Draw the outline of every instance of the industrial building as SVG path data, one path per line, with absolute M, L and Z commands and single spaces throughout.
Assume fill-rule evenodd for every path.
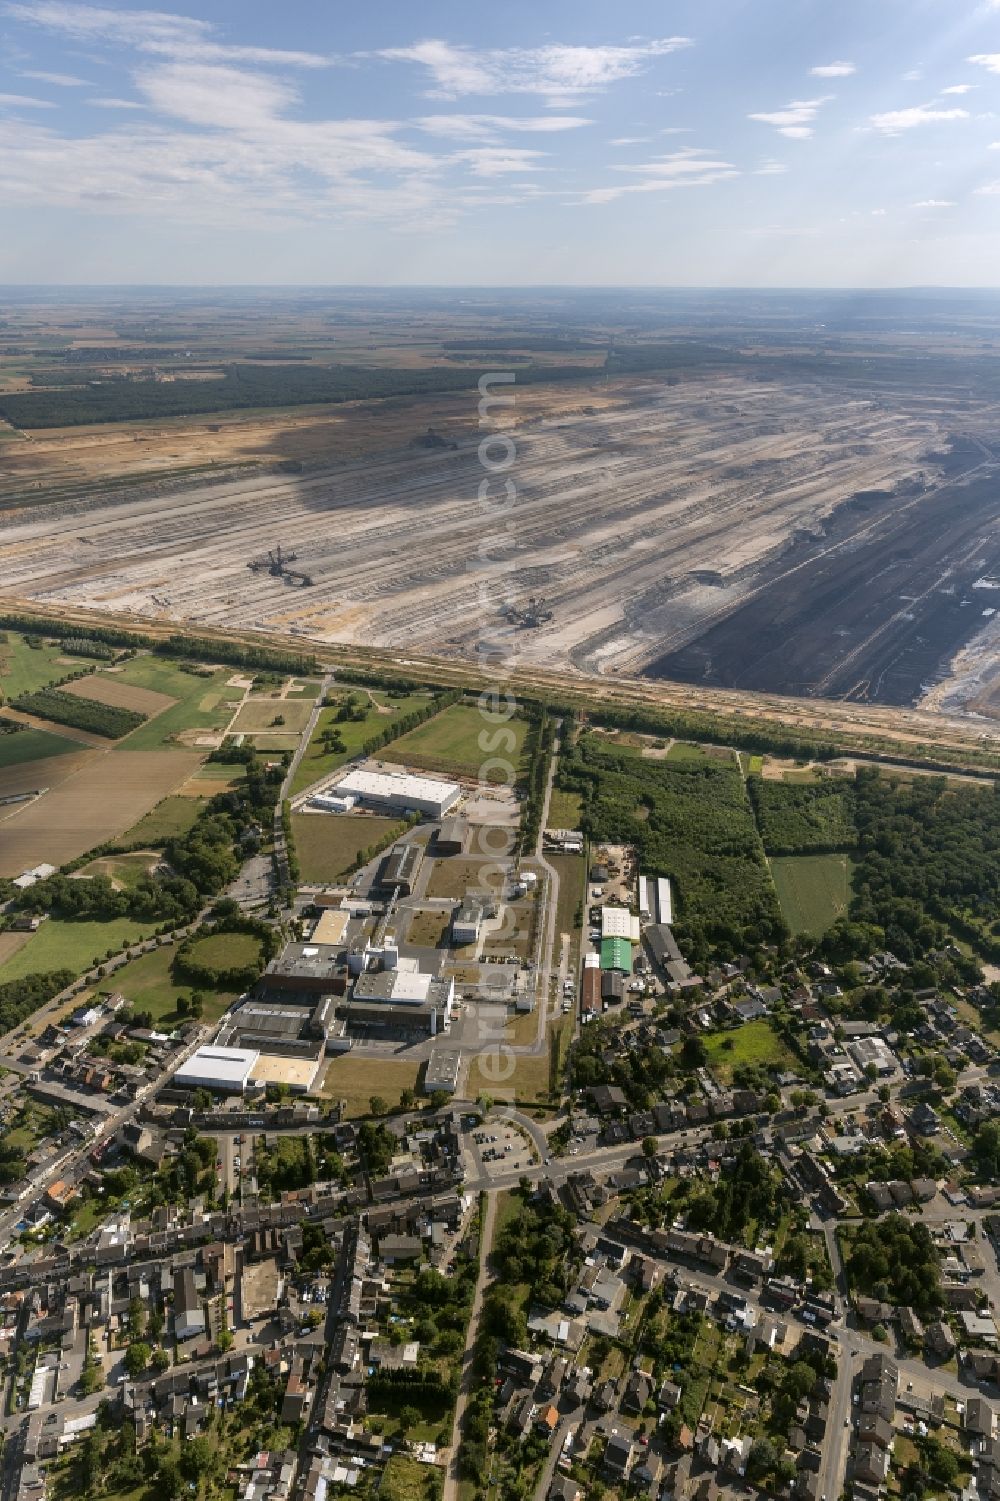
M 702 984 L 701 977 L 693 973 L 681 953 L 670 927 L 664 924 L 655 924 L 646 928 L 644 936 L 652 958 L 665 973 L 671 993 L 692 989 Z
M 357 979 L 350 999 L 339 1003 L 336 1011 L 347 1019 L 349 1025 L 419 1031 L 435 1036 L 449 1029 L 454 1000 L 454 980 L 434 977 L 417 969 L 414 961 L 401 960 L 397 967 L 363 972 Z
M 455 946 L 463 946 L 477 943 L 482 929 L 483 913 L 482 909 L 477 903 L 466 900 L 454 911 L 451 923 L 451 933 L 452 941 Z
M 597 968 L 586 968 L 583 973 L 581 1001 L 581 1015 L 583 1019 L 590 1019 L 601 1012 L 601 970 Z
M 639 918 L 633 915 L 624 907 L 606 906 L 601 909 L 601 926 L 602 938 L 621 938 L 631 942 L 638 942 L 640 937 L 640 925 Z
M 245 1093 L 260 1053 L 255 1050 L 213 1045 L 201 1046 L 190 1058 L 177 1069 L 173 1077 L 173 1084 L 180 1088 L 203 1088 L 222 1093 Z
M 407 896 L 411 894 L 423 861 L 423 851 L 419 845 L 400 843 L 390 849 L 383 862 L 378 877 L 378 887 L 384 892 L 394 892 L 400 896 Z
M 638 903 L 641 918 L 645 921 L 650 921 L 669 926 L 673 921 L 672 890 L 670 880 L 664 877 L 657 878 L 641 874 L 638 879 Z
M 426 814 L 440 820 L 461 798 L 461 789 L 458 784 L 428 777 L 359 769 L 349 771 L 338 783 L 325 794 L 343 798 L 350 796 L 365 805 L 392 809 L 401 812 L 410 810 Z
M 458 817 L 448 817 L 442 823 L 434 841 L 435 854 L 443 856 L 460 855 L 464 852 L 468 835 L 468 827 L 464 820 Z
M 341 948 L 345 941 L 351 915 L 346 910 L 334 908 L 322 912 L 313 929 L 310 940 L 312 945 L 321 945 L 334 948 Z
M 341 814 L 350 812 L 356 805 L 358 800 L 356 796 L 349 794 L 323 793 L 311 797 L 307 803 L 308 808 L 323 812 L 328 812 Z
M 300 1006 L 259 999 L 249 1000 L 228 1014 L 216 1038 L 216 1046 L 255 1050 L 260 1054 L 249 1075 L 253 1086 L 285 1085 L 294 1093 L 311 1093 L 325 1061 L 331 1032 L 335 1023 L 335 998 L 327 995 L 312 1006 Z
M 276 996 L 289 1003 L 314 1003 L 317 997 L 345 994 L 347 986 L 347 970 L 338 946 L 292 943 L 287 946 L 279 957 L 269 963 L 255 989 L 257 997 Z
M 602 938 L 601 949 L 600 966 L 602 970 L 618 970 L 625 974 L 632 974 L 632 947 L 629 939 L 617 937 Z
M 428 1059 L 423 1086 L 423 1093 L 431 1094 L 439 1090 L 452 1094 L 457 1088 L 462 1056 L 460 1050 L 441 1047 L 435 1047 Z

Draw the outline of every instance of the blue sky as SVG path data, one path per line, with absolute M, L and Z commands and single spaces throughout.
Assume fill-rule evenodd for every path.
M 1000 285 L 1000 0 L 510 0 L 489 7 L 439 0 L 351 2 L 344 0 L 224 0 L 162 11 L 54 0 L 0 0 L 0 281 L 15 283 L 541 284 L 851 286 Z

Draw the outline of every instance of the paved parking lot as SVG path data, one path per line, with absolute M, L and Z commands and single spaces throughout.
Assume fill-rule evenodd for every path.
M 492 1172 L 507 1172 L 525 1169 L 535 1164 L 534 1152 L 527 1139 L 517 1127 L 497 1121 L 490 1121 L 470 1135 L 472 1153 L 478 1170 L 488 1176 Z

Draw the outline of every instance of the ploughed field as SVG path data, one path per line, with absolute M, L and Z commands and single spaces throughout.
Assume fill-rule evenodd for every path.
M 515 442 L 513 465 L 491 481 L 496 494 L 509 477 L 518 492 L 514 507 L 492 520 L 477 498 L 483 478 L 476 405 L 470 394 L 468 428 L 453 428 L 454 452 L 401 447 L 292 474 L 247 475 L 40 506 L 0 517 L 0 573 L 7 596 L 208 625 L 267 628 L 324 640 L 466 657 L 486 639 L 506 636 L 525 662 L 602 672 L 649 673 L 701 683 L 906 704 L 983 625 L 990 598 L 972 584 L 996 569 L 997 469 L 975 431 L 987 419 L 948 390 L 933 398 L 826 381 L 718 374 L 676 384 L 638 380 L 576 392 L 577 408 L 539 416 L 536 392 L 522 413 L 493 409 Z M 314 583 L 308 587 L 248 569 L 248 562 L 279 542 Z M 523 606 L 540 595 L 552 617 L 529 629 L 504 620 L 507 597 Z

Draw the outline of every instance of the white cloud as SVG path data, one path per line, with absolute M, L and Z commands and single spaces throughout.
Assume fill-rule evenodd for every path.
M 588 126 L 594 123 L 590 118 L 562 115 L 549 115 L 537 117 L 518 117 L 482 114 L 442 114 L 419 117 L 414 123 L 422 130 L 435 136 L 463 140 L 474 139 L 493 140 L 507 132 L 520 133 L 559 133 Z
M 638 144 L 647 144 L 652 138 L 648 136 L 624 136 L 610 139 L 609 144 L 616 147 L 623 147 Z
M 869 118 L 870 127 L 891 137 L 922 126 L 970 119 L 969 112 L 961 108 L 938 109 L 931 104 L 875 114 Z
M 774 159 L 766 159 L 754 170 L 753 175 L 782 175 L 787 173 L 788 169 L 787 165 Z
M 6 14 L 83 42 L 107 41 L 145 52 L 202 62 L 227 61 L 307 67 L 327 66 L 329 58 L 311 52 L 230 45 L 213 41 L 214 26 L 210 22 L 186 16 L 150 10 L 116 10 L 62 0 L 13 0 L 4 7 Z
M 431 97 L 452 98 L 468 95 L 529 94 L 541 96 L 557 107 L 603 91 L 615 83 L 638 74 L 650 60 L 691 45 L 689 38 L 671 37 L 625 46 L 574 46 L 554 44 L 532 49 L 517 48 L 481 50 L 433 38 L 408 46 L 383 49 L 375 55 L 387 60 L 417 63 L 430 73 L 434 85 L 428 92 Z
M 996 74 L 1000 74 L 1000 53 L 994 53 L 990 54 L 979 54 L 968 57 L 967 61 L 972 64 L 982 66 L 990 72 Z
M 830 100 L 833 96 L 824 96 L 816 99 L 793 101 L 777 111 L 752 113 L 747 117 L 756 122 L 767 124 L 776 128 L 780 134 L 791 139 L 805 139 L 813 135 L 813 123 L 820 108 Z
M 451 160 L 467 164 L 473 175 L 481 177 L 493 177 L 540 170 L 538 163 L 545 153 L 533 150 L 498 146 L 482 146 L 454 154 Z
M 144 107 L 138 102 L 126 99 L 113 97 L 93 97 L 84 102 L 91 106 L 111 110 L 137 110 Z
M 991 183 L 983 185 L 975 190 L 977 195 L 982 196 L 996 196 L 1000 195 L 1000 181 L 995 181 Z
M 663 128 L 659 133 L 665 136 L 670 136 L 693 133 L 693 127 L 679 127 L 675 126 Z
M 974 90 L 978 86 L 968 83 L 964 83 L 944 88 L 941 92 L 943 96 L 962 96 Z
M 857 71 L 856 65 L 842 60 L 828 64 L 816 66 L 810 69 L 810 76 L 822 78 L 836 78 L 854 75 Z
M 61 73 L 36 70 L 20 70 L 20 76 L 37 81 L 43 82 L 59 87 L 89 87 L 88 81 L 75 76 Z
M 917 82 L 921 81 L 923 77 L 923 73 L 921 69 L 912 69 L 902 75 L 903 82 Z
M 238 129 L 262 125 L 286 110 L 297 98 L 294 88 L 269 76 L 228 67 L 191 64 L 178 62 L 144 70 L 136 77 L 137 86 L 154 109 L 192 124 L 227 129 Z
M 591 189 L 583 195 L 582 202 L 589 204 L 602 204 L 614 201 L 627 194 L 668 191 L 681 188 L 710 185 L 739 175 L 738 169 L 731 163 L 716 159 L 694 147 L 656 158 L 646 163 L 615 167 L 616 171 L 642 177 L 642 182 Z
M 956 205 L 953 201 L 932 199 L 924 199 L 911 204 L 911 208 L 925 210 L 947 208 L 955 207 Z
M 0 93 L 0 108 L 50 109 L 55 107 L 51 101 L 41 99 L 33 97 L 10 93 Z

